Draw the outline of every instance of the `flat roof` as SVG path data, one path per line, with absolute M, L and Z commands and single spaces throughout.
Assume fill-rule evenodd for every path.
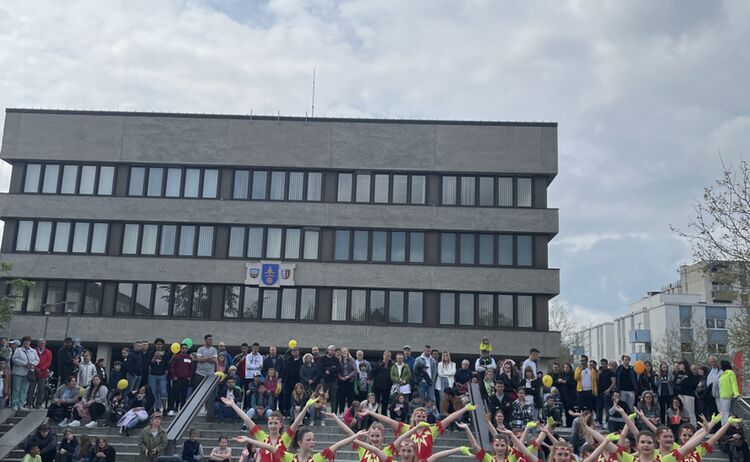
M 109 116 L 148 117 L 159 117 L 205 119 L 224 119 L 301 122 L 318 122 L 397 124 L 442 125 L 491 126 L 511 126 L 546 127 L 557 128 L 557 122 L 531 122 L 511 121 L 453 120 L 409 119 L 399 119 L 328 117 L 284 116 L 241 114 L 186 113 L 123 111 L 89 110 L 43 109 L 21 108 L 6 108 L 6 113 L 22 113 L 45 114 L 74 115 Z

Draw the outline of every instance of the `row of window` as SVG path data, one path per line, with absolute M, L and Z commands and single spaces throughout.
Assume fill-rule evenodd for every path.
M 319 253 L 319 237 L 320 231 L 316 229 L 311 229 L 272 227 L 238 227 L 232 226 L 230 230 L 228 254 L 229 258 L 282 258 L 290 260 L 302 259 L 307 260 L 317 260 Z
M 201 225 L 149 224 L 142 224 L 128 223 L 124 225 L 121 251 L 123 255 L 147 255 L 213 257 L 214 253 L 214 226 Z
M 416 263 L 424 263 L 425 251 L 425 232 L 351 230 L 336 229 L 335 238 L 334 261 L 363 261 L 401 263 L 405 262 Z
M 210 293 L 208 285 L 198 284 L 146 283 L 118 283 L 115 305 L 115 316 L 198 318 L 203 319 L 208 317 L 210 309 Z
M 108 223 L 76 222 L 62 222 L 19 220 L 18 225 L 15 250 L 21 252 L 32 252 L 79 253 L 106 254 L 109 227 Z
M 501 266 L 533 266 L 533 236 L 527 235 L 488 234 L 465 233 L 440 233 L 440 264 L 445 264 Z
M 436 198 L 431 202 L 451 206 L 512 207 L 532 207 L 533 183 L 530 177 L 479 175 L 441 175 L 440 201 Z M 221 174 L 218 168 L 189 167 L 129 166 L 128 196 L 214 199 L 219 197 Z M 428 203 L 427 175 L 421 174 L 392 173 L 338 172 L 337 177 L 336 202 L 386 204 L 406 204 L 423 205 Z M 232 198 L 239 200 L 321 201 L 323 197 L 323 171 L 292 171 L 268 169 L 234 169 L 232 181 Z M 26 165 L 23 192 L 28 193 L 98 195 L 113 195 L 116 167 L 107 165 L 49 164 L 31 163 Z
M 102 282 L 94 281 L 37 280 L 29 287 L 7 285 L 6 295 L 11 301 L 12 310 L 18 312 L 60 314 L 82 314 L 91 315 L 100 314 L 102 299 Z
M 292 288 L 274 289 L 260 288 L 252 286 L 233 286 L 229 285 L 224 287 L 223 314 L 224 318 L 233 319 L 270 320 L 289 320 L 312 321 L 316 319 L 317 293 L 316 288 Z

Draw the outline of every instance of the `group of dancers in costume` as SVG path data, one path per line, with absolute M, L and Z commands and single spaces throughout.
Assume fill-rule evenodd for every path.
M 502 427 L 497 429 L 491 425 L 492 449 L 490 454 L 479 446 L 467 424 L 457 424 L 466 433 L 469 445 L 433 453 L 434 442 L 443 434 L 447 426 L 463 417 L 465 412 L 473 410 L 474 405 L 468 405 L 434 424 L 427 423 L 427 411 L 422 408 L 414 409 L 409 425 L 371 411 L 362 411 L 361 415 L 372 417 L 375 421 L 368 429 L 355 433 L 334 414 L 325 412 L 326 417 L 333 419 L 347 436 L 322 451 L 315 451 L 315 435 L 309 428 L 300 429 L 301 424 L 310 407 L 317 403 L 317 399 L 312 397 L 285 432 L 283 416 L 279 413 L 272 413 L 268 420 L 268 433 L 262 430 L 231 399 L 221 399 L 225 405 L 232 407 L 248 428 L 248 436 L 237 436 L 232 440 L 258 449 L 260 462 L 332 462 L 337 451 L 351 444 L 357 450 L 360 462 L 433 462 L 452 455 L 461 454 L 474 458 L 480 462 L 538 462 L 537 453 L 546 440 L 552 442 L 548 458 L 551 462 L 573 462 L 577 459 L 569 442 L 555 437 L 551 426 L 530 422 L 521 435 Z M 628 415 L 620 408 L 616 408 L 627 423 L 621 433 L 604 435 L 583 423 L 584 429 L 594 442 L 595 448 L 592 452 L 583 454 L 580 460 L 584 462 L 700 462 L 732 425 L 741 424 L 741 419 L 731 417 L 712 435 L 711 430 L 723 420 L 720 414 L 709 420 L 703 420 L 698 430 L 687 424 L 680 428 L 679 442 L 675 442 L 671 429 L 664 427 L 656 428 L 639 412 Z M 536 426 L 540 429 L 537 438 L 528 445 L 524 443 L 530 429 Z M 389 444 L 385 443 L 384 428 L 392 429 L 396 438 Z M 634 421 L 639 416 L 649 429 L 639 431 Z M 628 433 L 633 435 L 636 447 L 630 448 Z

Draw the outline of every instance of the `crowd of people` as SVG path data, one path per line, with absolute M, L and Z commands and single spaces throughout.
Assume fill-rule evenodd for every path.
M 691 436 L 709 437 L 708 426 L 723 424 L 710 438 L 733 429 L 722 441 L 730 453 L 747 454 L 742 432 L 730 425 L 731 402 L 739 393 L 736 377 L 729 363 L 712 356 L 704 367 L 686 363 L 660 364 L 657 371 L 650 362 L 633 365 L 627 355 L 618 361 L 603 359 L 597 362 L 583 355 L 577 365 L 552 363 L 547 369 L 540 361 L 540 351 L 533 347 L 524 362 L 498 356 L 487 338 L 481 341 L 476 359 L 454 363 L 448 350 L 442 352 L 426 344 L 418 354 L 407 344 L 398 352 L 385 351 L 378 360 L 367 360 L 362 349 L 353 354 L 344 346 L 311 347 L 304 355 L 294 341 L 282 352 L 272 345 L 262 355 L 260 344 L 245 344 L 233 355 L 221 341 L 215 347 L 212 335 L 206 335 L 201 346 L 194 348 L 190 339 L 168 345 L 163 339 L 136 342 L 123 350 L 109 370 L 75 339 L 67 339 L 54 356 L 41 339 L 32 346 L 29 337 L 17 340 L 0 339 L 0 369 L 4 402 L 17 409 L 46 406 L 50 423 L 63 427 L 116 425 L 124 435 L 139 425 L 147 424 L 137 437 L 144 440 L 145 455 L 157 456 L 163 449 L 159 430 L 163 413 L 173 415 L 181 409 L 190 393 L 206 377 L 217 374 L 222 379 L 211 407 L 220 421 L 236 420 L 250 435 L 235 440 L 246 444 L 248 457 L 276 451 L 263 446 L 283 442 L 284 449 L 294 447 L 294 439 L 286 441 L 280 428 L 289 423 L 289 432 L 307 435 L 309 430 L 297 432 L 299 425 L 313 426 L 334 422 L 352 438 L 343 444 L 357 444 L 373 462 L 383 450 L 383 428 L 390 428 L 401 437 L 411 429 L 418 460 L 430 458 L 432 441 L 444 432 L 464 430 L 471 406 L 468 391 L 471 383 L 477 383 L 487 412 L 486 418 L 498 450 L 510 458 L 533 460 L 522 450 L 530 434 L 538 434 L 543 450 L 532 457 L 554 457 L 554 448 L 564 446 L 575 457 L 640 448 L 642 436 L 661 448 L 670 437 L 688 447 Z M 63 454 L 99 452 L 107 460 L 114 460 L 114 450 L 103 440 L 88 445 L 78 439 L 76 449 L 63 447 L 68 436 L 49 449 L 54 433 L 43 425 L 35 435 L 43 461 L 48 462 Z M 620 444 L 599 444 L 597 435 L 606 430 L 613 435 L 621 431 Z M 553 429 L 564 426 L 572 427 L 571 441 L 562 446 Z M 60 382 L 51 397 L 48 381 L 54 358 Z M 187 440 L 183 446 L 193 452 L 189 462 L 203 458 L 203 449 Z M 226 439 L 207 458 L 225 461 Z M 268 426 L 269 433 L 255 439 L 259 422 Z M 305 450 L 303 435 L 299 453 L 312 456 L 312 446 Z M 398 444 L 390 456 L 400 455 L 401 448 Z M 360 440 L 365 431 L 369 442 Z

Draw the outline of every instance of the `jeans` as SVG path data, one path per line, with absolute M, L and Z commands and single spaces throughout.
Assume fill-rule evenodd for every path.
M 581 411 L 586 409 L 590 410 L 594 410 L 593 401 L 594 396 L 592 391 L 588 390 L 589 391 L 582 391 L 578 392 L 578 403 L 580 412 Z
M 604 416 L 606 415 L 608 420 L 608 416 L 605 411 L 606 411 L 608 406 L 611 402 L 611 398 L 610 395 L 605 395 L 604 393 L 600 393 L 595 397 L 596 407 L 596 419 L 600 424 L 604 424 Z
M 28 392 L 27 402 L 29 406 L 39 407 L 43 404 L 46 391 L 46 387 L 48 382 L 48 378 L 41 378 L 37 377 L 35 381 L 29 383 Z
M 423 401 L 425 402 L 429 400 L 435 402 L 435 392 L 434 385 L 425 381 L 420 381 L 418 387 L 419 394 Z
M 635 391 L 620 391 L 621 399 L 623 402 L 627 403 L 630 408 L 633 409 L 635 405 L 635 400 L 636 396 Z
M 12 374 L 12 382 L 11 405 L 13 407 L 18 407 L 25 406 L 29 384 L 28 375 L 18 375 Z
M 155 398 L 154 406 L 155 411 L 163 411 L 163 400 L 167 400 L 167 379 L 166 375 L 149 375 L 148 379 L 149 385 Z
M 130 374 L 132 373 L 127 373 L 126 378 L 128 382 L 129 389 L 134 393 L 136 393 L 137 392 L 139 387 L 140 387 L 141 377 L 140 375 Z

